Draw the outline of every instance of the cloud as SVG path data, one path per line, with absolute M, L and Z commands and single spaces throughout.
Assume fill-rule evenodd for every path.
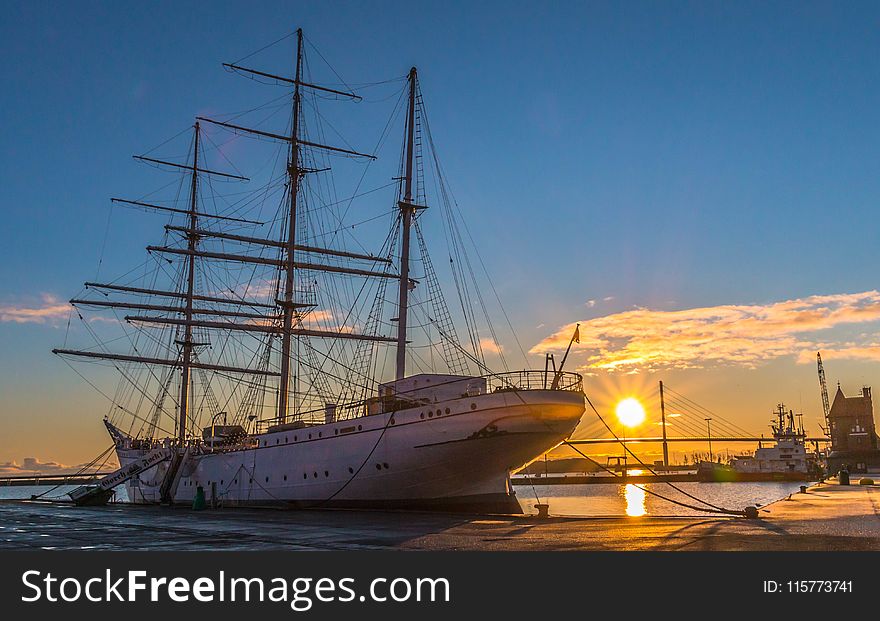
M 65 465 L 57 462 L 51 461 L 44 462 L 37 458 L 33 457 L 25 457 L 20 465 L 14 461 L 9 461 L 0 463 L 0 475 L 11 476 L 22 475 L 45 474 L 63 474 L 76 472 L 82 469 L 86 464 L 72 465 Z M 119 466 L 112 460 L 113 463 L 108 462 L 103 469 L 105 471 L 112 470 Z
M 818 342 L 811 334 L 847 324 L 857 324 L 880 321 L 880 292 L 867 291 L 862 293 L 819 295 L 761 305 L 726 305 L 671 311 L 664 311 L 641 308 L 587 320 L 580 320 L 581 343 L 573 349 L 586 355 L 585 368 L 631 372 L 661 367 L 696 368 L 719 364 L 731 364 L 752 367 L 769 360 L 784 356 L 797 356 L 797 362 L 813 362 L 818 348 L 830 358 L 849 358 L 880 360 L 880 345 L 875 348 L 873 343 Z M 574 327 L 573 323 L 564 326 L 531 349 L 532 353 L 564 350 Z
M 589 300 L 585 302 L 585 304 L 588 308 L 591 308 L 595 306 L 596 304 L 596 300 L 592 299 Z
M 36 323 L 45 324 L 67 317 L 71 307 L 68 303 L 60 301 L 56 296 L 49 294 L 42 294 L 40 303 L 32 304 L 0 304 L 0 322 L 9 322 L 22 324 L 27 323 Z
M 861 346 L 850 344 L 845 344 L 840 346 L 836 346 L 828 344 L 824 346 L 817 346 L 816 350 L 821 350 L 823 360 L 850 359 L 873 361 L 880 361 L 880 342 L 872 342 Z M 798 356 L 797 362 L 801 364 L 812 364 L 816 362 L 815 351 L 801 351 Z
M 499 354 L 503 351 L 503 347 L 499 345 L 491 338 L 483 337 L 479 341 L 480 348 L 484 353 L 488 353 Z

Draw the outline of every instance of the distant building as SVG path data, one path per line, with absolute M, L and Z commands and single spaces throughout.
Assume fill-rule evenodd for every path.
M 831 439 L 831 452 L 829 456 L 829 469 L 834 472 L 844 465 L 848 465 L 852 471 L 864 471 L 867 467 L 880 466 L 880 451 L 878 451 L 878 438 L 875 427 L 871 391 L 871 387 L 863 387 L 860 396 L 846 397 L 838 384 L 838 386 L 829 415 Z

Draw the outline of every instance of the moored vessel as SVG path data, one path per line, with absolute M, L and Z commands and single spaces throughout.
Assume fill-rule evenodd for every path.
M 784 404 L 778 404 L 775 421 L 771 426 L 773 433 L 773 446 L 764 446 L 760 443 L 754 454 L 734 457 L 728 465 L 704 461 L 699 464 L 697 474 L 699 480 L 709 482 L 737 481 L 741 482 L 778 481 L 809 481 L 817 479 L 820 471 L 816 456 L 809 453 L 806 448 L 806 435 L 801 425 L 796 425 L 794 412 L 785 410 Z
M 74 500 L 81 504 L 99 502 L 113 486 L 125 484 L 132 503 L 191 503 L 202 489 L 209 502 L 226 506 L 280 505 L 296 507 L 326 506 L 520 512 L 508 475 L 567 439 L 585 411 L 582 377 L 565 371 L 510 371 L 469 256 L 459 209 L 447 188 L 430 131 L 415 67 L 401 80 L 397 103 L 376 145 L 384 144 L 393 120 L 403 115 L 404 137 L 397 174 L 390 184 L 366 191 L 361 185 L 376 154 L 325 143 L 326 133 L 339 134 L 318 109 L 327 99 L 357 101 L 364 98 L 344 83 L 320 86 L 307 73 L 303 33 L 298 30 L 293 78 L 230 63 L 226 69 L 289 91 L 261 111 L 289 110 L 289 131 L 246 126 L 234 114 L 222 119 L 197 117 L 186 163 L 144 154 L 138 160 L 182 175 L 176 198 L 165 201 L 113 199 L 115 204 L 166 215 L 165 244 L 148 246 L 149 257 L 143 267 L 111 282 L 87 282 L 85 293 L 70 300 L 96 344 L 90 349 L 58 348 L 56 354 L 110 364 L 120 377 L 105 423 L 122 467 L 91 490 L 79 489 Z M 218 181 L 247 182 L 221 144 L 204 131 L 205 125 L 237 137 L 275 144 L 275 160 L 264 183 L 253 192 L 218 194 Z M 426 243 L 427 171 L 432 170 L 449 256 L 448 270 L 461 310 L 450 311 Z M 376 231 L 378 217 L 348 224 L 349 209 L 355 200 L 395 185 L 394 207 L 383 214 L 388 226 L 375 253 L 351 229 Z M 81 309 L 110 310 L 119 324 L 119 333 L 106 339 L 81 315 Z M 340 200 L 334 169 L 365 161 L 350 196 Z M 207 155 L 233 168 L 226 172 L 206 163 Z M 492 355 L 505 369 L 494 373 L 490 367 Z M 127 353 L 110 349 L 117 342 L 128 343 Z

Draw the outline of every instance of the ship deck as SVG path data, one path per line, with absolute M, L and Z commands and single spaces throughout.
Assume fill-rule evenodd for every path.
M 527 516 L 469 516 L 420 513 L 325 510 L 291 511 L 263 509 L 235 509 L 195 511 L 182 507 L 115 505 L 92 508 L 24 501 L 0 501 L 0 548 L 16 549 L 215 550 L 363 550 L 386 549 L 427 550 L 880 550 L 880 487 L 824 483 L 761 509 L 761 519 L 657 517 L 622 518 L 539 518 Z

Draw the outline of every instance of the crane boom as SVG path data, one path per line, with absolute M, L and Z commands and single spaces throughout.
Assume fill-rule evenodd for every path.
M 820 352 L 817 352 L 817 365 L 823 406 L 823 410 L 825 421 L 825 433 L 830 435 L 830 421 L 829 417 L 830 413 L 830 409 L 826 378 Z

